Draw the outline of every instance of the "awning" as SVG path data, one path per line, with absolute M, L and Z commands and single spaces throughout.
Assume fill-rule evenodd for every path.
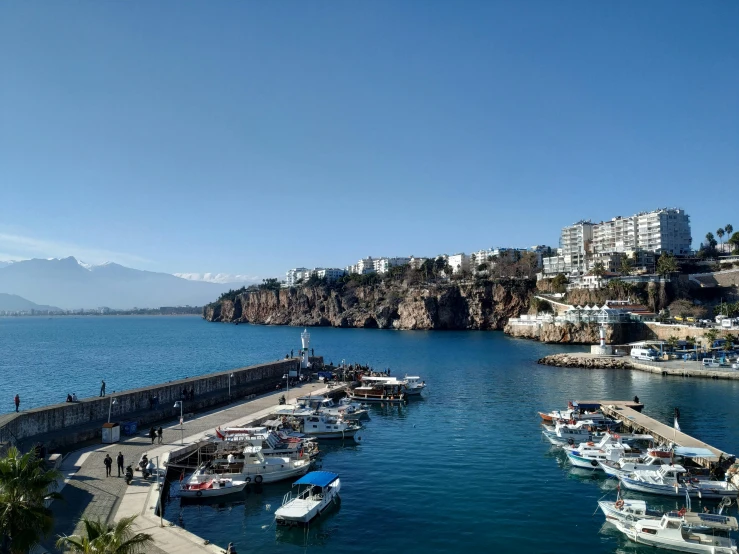
M 693 447 L 675 447 L 674 450 L 675 455 L 676 455 L 688 458 L 719 458 L 710 450 L 705 448 Z
M 295 485 L 299 485 L 303 484 L 324 487 L 328 485 L 339 478 L 338 474 L 325 471 L 315 471 L 307 474 L 293 484 Z

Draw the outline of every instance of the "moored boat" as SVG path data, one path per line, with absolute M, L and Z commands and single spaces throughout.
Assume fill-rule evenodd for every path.
M 683 496 L 687 493 L 692 497 L 708 499 L 736 498 L 739 491 L 735 485 L 726 481 L 716 481 L 700 480 L 687 474 L 687 471 L 682 465 L 661 465 L 656 471 L 637 470 L 627 475 L 619 475 L 618 477 L 622 485 L 628 489 L 640 492 L 676 497 Z
M 660 520 L 650 519 L 642 519 L 632 522 L 617 520 L 613 520 L 614 525 L 631 540 L 634 542 L 659 548 L 683 552 L 713 554 L 737 554 L 737 547 L 735 541 L 731 538 L 694 532 L 687 527 L 681 517 L 665 514 Z
M 207 498 L 237 493 L 243 491 L 247 484 L 246 480 L 236 480 L 213 475 L 202 480 L 202 475 L 194 475 L 189 479 L 183 483 L 180 489 L 180 496 L 187 498 Z
M 326 471 L 312 471 L 293 484 L 298 489 L 296 494 L 293 498 L 293 491 L 289 491 L 283 498 L 283 503 L 275 512 L 275 520 L 278 525 L 289 526 L 287 525 L 299 526 L 306 525 L 334 505 L 338 504 L 340 500 L 339 495 L 341 483 L 338 474 Z
M 269 483 L 301 476 L 309 471 L 311 464 L 311 460 L 305 453 L 297 459 L 276 456 L 264 457 L 261 452 L 261 446 L 247 445 L 241 454 L 229 454 L 224 458 L 217 458 L 199 466 L 192 476 L 200 481 L 206 480 L 215 476 L 258 483 Z

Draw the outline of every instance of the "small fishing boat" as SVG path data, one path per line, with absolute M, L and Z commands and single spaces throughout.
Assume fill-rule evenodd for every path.
M 289 434 L 295 430 L 298 434 L 319 439 L 339 439 L 354 438 L 358 443 L 361 439 L 362 425 L 355 421 L 346 421 L 342 418 L 308 410 L 309 411 L 297 411 L 289 415 L 283 414 L 280 420 L 271 420 L 263 423 L 270 428 L 278 427 Z
M 564 446 L 563 448 L 571 464 L 576 467 L 594 470 L 602 470 L 598 462 L 621 458 L 628 451 L 632 451 L 631 447 L 623 443 L 619 434 L 605 434 L 597 444 L 593 442 L 584 443 L 577 446 Z
M 664 514 L 681 518 L 685 526 L 694 531 L 716 530 L 726 532 L 739 530 L 739 526 L 735 517 L 723 515 L 722 510 L 732 503 L 729 498 L 724 499 L 720 505 L 718 513 L 709 513 L 691 512 L 690 507 L 690 497 L 686 496 L 687 507 L 665 513 L 661 511 L 650 509 L 645 501 L 632 499 L 621 499 L 620 490 L 616 501 L 598 501 L 599 506 L 608 521 L 619 521 L 631 523 L 644 519 L 660 520 Z
M 340 417 L 346 420 L 353 420 L 368 419 L 368 410 L 360 403 L 350 401 L 345 403 L 341 402 L 337 405 L 331 398 L 324 396 L 302 396 L 297 399 L 297 405 L 299 409 L 306 409 L 323 413 L 335 417 Z
M 192 474 L 194 475 L 181 485 L 180 496 L 186 498 L 207 498 L 237 493 L 243 491 L 247 484 L 246 480 L 234 480 L 230 478 L 222 478 L 218 476 L 210 476 L 205 479 L 201 479 L 201 475 Z
M 285 494 L 281 507 L 275 511 L 275 520 L 277 525 L 290 526 L 299 526 L 306 525 L 331 507 L 339 503 L 340 480 L 338 474 L 326 471 L 312 471 L 294 483 L 292 487 L 297 487 L 297 492 L 293 498 L 293 490 Z
M 632 522 L 617 520 L 612 521 L 614 525 L 632 541 L 658 548 L 683 552 L 713 554 L 737 554 L 737 547 L 735 541 L 727 537 L 697 533 L 688 528 L 680 516 L 675 516 L 664 514 L 660 520 L 650 519 L 642 519 Z
M 215 441 L 217 452 L 226 456 L 230 453 L 237 454 L 242 452 L 246 445 L 260 446 L 262 455 L 266 457 L 288 457 L 293 460 L 302 458 L 306 455 L 313 460 L 319 453 L 319 448 L 315 439 L 307 438 L 284 438 L 263 426 L 246 428 L 234 427 L 222 429 L 218 427 L 215 431 L 219 441 Z
M 597 431 L 597 428 L 591 420 L 581 420 L 573 423 L 557 421 L 554 426 L 542 425 L 542 431 L 545 436 L 553 445 L 562 446 L 566 444 L 573 445 L 583 443 L 599 441 L 605 433 Z
M 193 476 L 200 481 L 208 480 L 214 475 L 219 477 L 258 483 L 269 483 L 296 477 L 306 474 L 310 468 L 311 464 L 310 457 L 304 454 L 297 459 L 292 459 L 285 457 L 270 456 L 266 458 L 262 455 L 260 446 L 247 445 L 241 454 L 229 454 L 225 458 L 218 457 L 198 467 Z
M 662 465 L 655 471 L 637 470 L 627 475 L 619 475 L 618 477 L 622 485 L 628 489 L 640 492 L 676 497 L 683 496 L 687 493 L 692 497 L 708 499 L 721 499 L 725 497 L 736 498 L 739 491 L 735 485 L 726 481 L 717 481 L 701 480 L 689 475 L 687 471 L 682 465 Z
M 419 376 L 414 376 L 404 375 L 406 376 L 402 379 L 406 382 L 405 389 L 406 394 L 410 396 L 415 396 L 420 395 L 426 386 L 425 381 L 422 381 Z

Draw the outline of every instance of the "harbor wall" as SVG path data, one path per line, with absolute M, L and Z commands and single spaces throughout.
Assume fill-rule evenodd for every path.
M 261 364 L 113 393 L 105 397 L 86 398 L 74 403 L 64 403 L 31 409 L 3 416 L 0 420 L 0 443 L 11 443 L 27 448 L 35 442 L 40 442 L 48 448 L 55 448 L 86 441 L 101 436 L 102 424 L 107 421 L 112 398 L 116 399 L 111 411 L 111 422 L 136 421 L 139 427 L 180 416 L 180 407 L 174 408 L 174 402 L 180 400 L 183 389 L 194 389 L 194 400 L 184 400 L 184 415 L 220 405 L 236 399 L 273 390 L 289 370 L 298 370 L 300 363 L 298 359 L 286 359 L 279 361 Z M 152 408 L 149 400 L 156 396 L 159 400 L 158 407 Z M 229 377 L 232 373 L 231 394 L 229 398 Z
M 704 328 L 686 325 L 681 325 L 663 324 L 655 322 L 647 322 L 643 324 L 645 327 L 644 340 L 668 340 L 670 336 L 675 336 L 680 339 L 684 339 L 688 336 L 699 338 L 703 338 L 705 333 L 710 328 Z M 718 332 L 718 338 L 722 338 L 733 331 L 719 328 L 712 328 Z

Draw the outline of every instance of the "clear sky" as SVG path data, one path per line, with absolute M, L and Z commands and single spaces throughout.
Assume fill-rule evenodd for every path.
M 415 0 L 238 2 L 152 1 L 7 1 L 0 3 L 0 259 L 73 255 L 92 263 L 110 260 L 143 269 L 172 272 L 224 272 L 262 276 L 279 275 L 292 266 L 344 266 L 368 255 L 434 255 L 497 246 L 556 245 L 560 228 L 582 218 L 597 220 L 668 206 L 684 207 L 692 217 L 694 247 L 706 233 L 731 222 L 739 230 L 739 1 L 471 1 Z

